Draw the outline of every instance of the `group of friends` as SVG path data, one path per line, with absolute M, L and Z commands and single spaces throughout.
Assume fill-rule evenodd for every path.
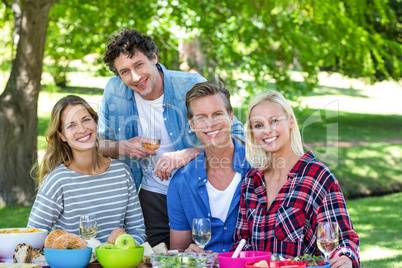
M 303 254 L 319 255 L 316 241 L 318 222 L 327 221 L 337 222 L 339 226 L 339 246 L 330 256 L 331 267 L 360 267 L 359 252 L 359 239 L 353 227 L 340 186 L 333 173 L 309 151 L 304 153 L 297 120 L 288 101 L 278 91 L 268 91 L 258 96 L 249 104 L 245 128 L 236 118 L 230 102 L 230 93 L 222 84 L 208 81 L 197 73 L 168 70 L 158 61 L 159 49 L 151 38 L 136 30 L 126 28 L 111 37 L 103 60 L 115 75 L 107 83 L 98 113 L 81 97 L 73 95 L 65 96 L 54 105 L 46 134 L 47 146 L 42 162 L 34 167 L 39 188 L 28 222 L 29 227 L 64 230 L 79 234 L 79 216 L 86 214 L 96 214 L 98 229 L 96 238 L 105 243 L 112 229 L 122 227 L 140 244 L 147 240 L 152 246 L 164 241 L 171 249 L 190 252 L 225 252 L 234 250 L 241 239 L 247 240 L 243 250 L 268 251 L 288 259 Z M 202 249 L 192 242 L 192 218 L 210 218 L 212 233 L 210 242 Z M 161 145 L 155 152 L 143 145 L 156 143 L 146 136 L 153 129 L 161 129 Z M 153 172 L 145 167 L 154 165 Z M 157 161 L 150 161 L 150 155 Z

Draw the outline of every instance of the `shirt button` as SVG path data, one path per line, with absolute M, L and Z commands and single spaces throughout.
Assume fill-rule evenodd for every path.
M 206 182 L 206 179 L 204 179 L 204 182 Z
M 193 131 L 189 130 L 189 134 L 190 133 Z
M 118 129 L 119 133 L 121 130 L 119 127 Z
M 202 177 L 197 178 L 200 180 L 201 178 Z
M 174 135 L 172 134 L 174 133 L 170 133 L 170 136 Z
M 208 217 L 210 217 L 210 214 L 208 212 Z
M 168 119 L 164 118 L 165 121 Z
M 222 252 L 225 252 L 225 249 L 222 249 Z
M 227 227 L 226 226 L 222 229 L 227 230 Z

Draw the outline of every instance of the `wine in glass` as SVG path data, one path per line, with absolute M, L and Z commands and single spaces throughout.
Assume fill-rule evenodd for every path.
M 318 224 L 317 235 L 317 245 L 320 250 L 324 255 L 325 256 L 325 260 L 328 261 L 329 255 L 333 252 L 335 251 L 339 244 L 339 236 L 338 223 L 336 222 L 319 222 Z
M 149 130 L 146 137 L 151 140 L 155 142 L 155 144 L 144 143 L 144 147 L 151 150 L 155 151 L 159 149 L 161 142 L 161 130 L 160 129 L 156 130 Z M 154 155 L 149 155 L 149 162 L 147 166 L 145 167 L 145 171 L 152 172 L 154 171 L 155 165 Z
M 96 237 L 97 231 L 97 222 L 96 217 L 94 214 L 90 214 L 88 215 L 84 215 L 80 216 L 80 223 L 79 228 L 80 234 L 83 239 L 87 241 L 91 239 Z
M 211 238 L 211 223 L 209 218 L 194 218 L 193 220 L 192 233 L 192 237 L 194 241 L 199 247 L 203 249 L 207 245 Z

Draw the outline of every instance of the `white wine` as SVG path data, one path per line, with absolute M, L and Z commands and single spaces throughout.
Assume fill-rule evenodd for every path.
M 204 248 L 206 244 L 210 241 L 211 237 L 211 232 L 207 233 L 200 234 L 195 232 L 193 232 L 192 235 L 192 237 L 194 241 L 199 247 Z
M 328 255 L 335 251 L 336 248 L 338 247 L 339 241 L 338 239 L 321 239 L 317 240 L 317 245 L 321 252 L 325 253 L 324 254 Z
M 82 227 L 80 225 L 79 232 L 80 230 L 80 234 L 84 240 L 89 240 L 96 237 L 97 232 L 97 226 L 93 227 L 94 228 L 90 228 Z

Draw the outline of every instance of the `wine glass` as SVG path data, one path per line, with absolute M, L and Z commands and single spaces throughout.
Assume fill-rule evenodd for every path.
M 155 144 L 144 143 L 144 147 L 151 150 L 155 151 L 158 149 L 159 149 L 161 142 L 161 130 L 159 129 L 157 130 L 152 130 L 148 131 L 146 137 L 149 139 L 153 140 L 155 143 Z M 148 165 L 144 168 L 144 170 L 149 172 L 153 172 L 155 167 L 155 162 L 154 157 L 153 155 L 149 155 L 149 161 Z
M 336 222 L 319 222 L 318 224 L 317 235 L 317 245 L 320 250 L 324 255 L 325 256 L 325 260 L 328 261 L 329 255 L 333 252 L 335 251 L 339 244 L 339 236 L 338 223 Z
M 97 231 L 97 223 L 96 216 L 93 214 L 89 214 L 87 215 L 81 215 L 80 218 L 80 223 L 79 228 L 80 234 L 83 239 L 87 241 L 96 237 Z
M 199 247 L 203 249 L 210 240 L 211 238 L 211 223 L 209 218 L 193 218 L 192 235 L 192 237 L 194 241 Z

